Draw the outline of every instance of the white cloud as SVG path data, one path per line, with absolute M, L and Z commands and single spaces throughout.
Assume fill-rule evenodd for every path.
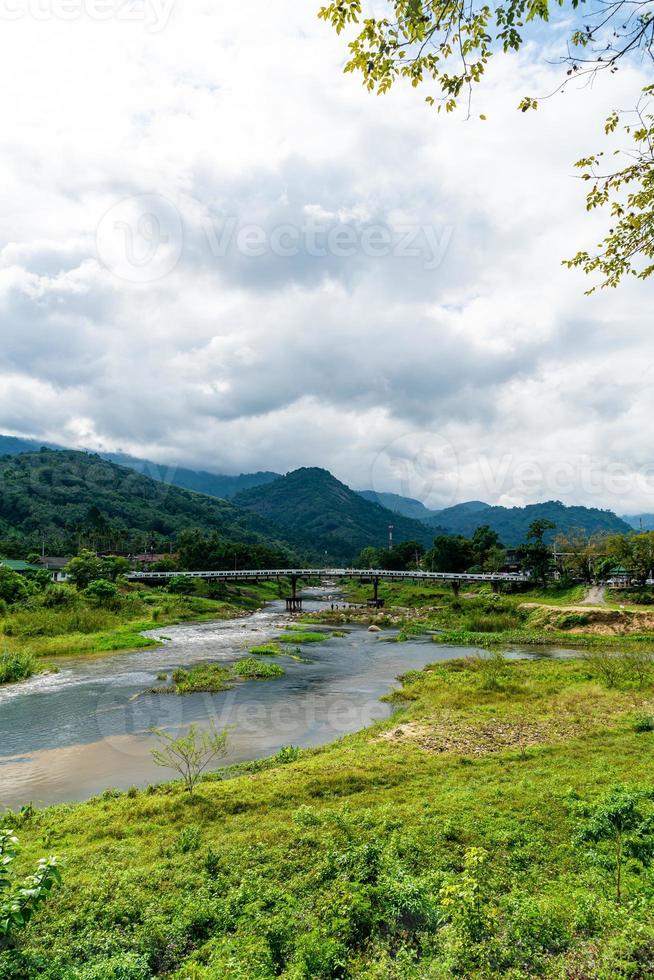
M 530 117 L 515 112 L 521 94 L 549 90 L 557 72 L 541 62 L 537 50 L 497 62 L 476 99 L 488 122 L 435 117 L 412 90 L 374 99 L 340 70 L 345 47 L 317 17 L 311 3 L 175 4 L 168 27 L 153 32 L 151 20 L 36 20 L 30 16 L 3 25 L 0 85 L 21 95 L 0 108 L 4 147 L 0 186 L 0 429 L 57 441 L 117 448 L 159 459 L 230 471 L 324 465 L 353 485 L 416 492 L 434 506 L 470 497 L 523 503 L 549 496 L 627 511 L 652 507 L 649 474 L 651 286 L 627 284 L 619 293 L 585 298 L 583 277 L 563 270 L 559 260 L 598 238 L 601 220 L 585 213 L 582 185 L 573 176 L 572 161 L 602 143 L 602 120 L 613 104 L 629 104 L 640 78 L 629 70 L 589 91 L 559 95 Z M 422 471 L 432 457 L 441 469 L 432 479 Z M 447 459 L 428 448 L 450 446 Z

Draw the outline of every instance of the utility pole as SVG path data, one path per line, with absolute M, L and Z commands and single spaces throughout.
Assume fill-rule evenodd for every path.
M 390 524 L 388 525 L 389 539 L 389 545 L 388 543 L 389 550 L 391 550 L 393 546 L 393 533 L 394 525 Z

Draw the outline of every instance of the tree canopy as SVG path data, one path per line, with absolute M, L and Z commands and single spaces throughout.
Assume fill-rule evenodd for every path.
M 334 0 L 319 9 L 319 17 L 331 24 L 339 34 L 354 25 L 356 34 L 350 42 L 345 71 L 360 74 L 367 89 L 382 95 L 402 80 L 415 87 L 432 83 L 425 101 L 439 111 L 452 112 L 463 101 L 468 117 L 472 114 L 473 87 L 483 81 L 490 58 L 515 52 L 548 24 L 552 33 L 562 25 L 568 36 L 560 54 L 561 75 L 557 86 L 543 97 L 562 91 L 575 77 L 591 81 L 600 73 L 613 74 L 630 61 L 651 61 L 654 42 L 654 0 L 599 0 L 591 6 L 581 0 L 560 0 L 552 4 L 545 0 L 422 0 L 386 0 L 384 16 L 363 17 L 362 0 Z M 654 270 L 654 117 L 649 105 L 654 86 L 648 85 L 635 95 L 631 111 L 613 110 L 605 125 L 607 136 L 622 128 L 628 146 L 616 149 L 616 164 L 605 167 L 601 151 L 577 161 L 583 180 L 590 183 L 586 201 L 587 211 L 607 207 L 614 224 L 594 250 L 581 250 L 564 264 L 581 268 L 588 274 L 599 273 L 601 287 L 616 287 L 626 274 L 646 279 Z M 543 96 L 527 91 L 516 106 L 522 113 L 537 109 Z M 552 14 L 561 12 L 560 23 Z

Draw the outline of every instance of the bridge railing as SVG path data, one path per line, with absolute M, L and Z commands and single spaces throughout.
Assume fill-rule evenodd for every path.
M 233 580 L 283 578 L 351 578 L 366 579 L 373 578 L 435 581 L 508 582 L 524 583 L 529 581 L 529 576 L 522 573 L 503 573 L 499 572 L 487 573 L 434 572 L 420 571 L 396 571 L 377 569 L 328 568 L 306 568 L 302 569 L 287 569 L 219 570 L 168 572 L 150 571 L 132 572 L 127 574 L 126 579 L 134 581 L 165 581 L 179 576 L 193 578 L 219 580 Z

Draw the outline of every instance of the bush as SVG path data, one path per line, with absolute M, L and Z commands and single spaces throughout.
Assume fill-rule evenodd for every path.
M 0 655 L 0 684 L 18 681 L 25 679 L 33 675 L 37 668 L 36 660 L 34 656 L 27 651 L 17 651 L 13 652 L 5 650 Z
M 152 974 L 144 957 L 130 952 L 120 954 L 92 962 L 65 975 L 71 980 L 149 980 Z
M 176 842 L 176 850 L 180 853 L 188 853 L 198 850 L 200 845 L 201 833 L 200 826 L 193 824 L 183 828 Z
M 654 715 L 644 712 L 639 712 L 633 715 L 632 726 L 634 732 L 639 733 L 654 731 Z
M 181 575 L 175 576 L 168 581 L 167 589 L 170 593 L 180 595 L 191 595 L 196 593 L 196 587 L 194 579 Z
M 115 607 L 119 598 L 119 592 L 117 587 L 114 583 L 104 579 L 99 579 L 92 582 L 84 589 L 83 594 L 85 598 L 95 605 L 109 607 Z
M 0 566 L 0 598 L 10 605 L 23 601 L 29 597 L 31 591 L 24 577 L 10 569 Z
M 62 585 L 52 585 L 45 589 L 42 599 L 42 604 L 45 608 L 52 609 L 69 607 L 75 603 L 77 599 L 75 591 L 69 587 Z

